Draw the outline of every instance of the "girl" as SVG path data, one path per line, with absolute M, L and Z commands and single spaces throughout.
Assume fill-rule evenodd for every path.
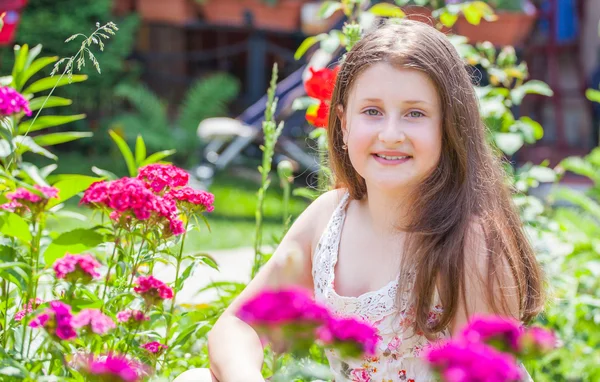
M 541 271 L 513 206 L 501 164 L 486 142 L 486 131 L 478 112 L 478 102 L 465 65 L 445 35 L 423 23 L 406 20 L 381 26 L 363 38 L 347 55 L 340 69 L 332 98 L 328 131 L 330 164 L 335 177 L 336 189 L 326 193 L 309 206 L 293 225 L 270 261 L 218 321 L 209 335 L 209 350 L 213 382 L 262 382 L 263 349 L 255 330 L 234 316 L 241 303 L 277 278 L 278 262 L 299 245 L 303 270 L 299 278 L 285 281 L 313 289 L 315 297 L 341 316 L 359 316 L 375 324 L 382 339 L 376 356 L 361 360 L 345 360 L 332 351 L 327 354 L 336 381 L 429 381 L 431 377 L 425 364 L 419 358 L 421 350 L 433 340 L 449 336 L 464 326 L 473 314 L 501 314 L 528 322 L 542 310 L 543 302 Z

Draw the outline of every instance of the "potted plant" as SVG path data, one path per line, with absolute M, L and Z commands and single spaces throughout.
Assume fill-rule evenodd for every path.
M 300 27 L 300 16 L 302 5 L 309 0 L 197 0 L 207 21 L 215 24 L 236 25 L 240 26 L 247 24 L 250 19 L 253 26 L 259 28 L 286 31 L 297 31 Z
M 192 21 L 196 19 L 196 12 L 193 0 L 136 0 L 136 7 L 141 16 L 144 20 L 158 22 L 163 22 L 181 25 Z
M 489 4 L 495 11 L 495 20 L 491 20 L 481 19 L 479 25 L 471 24 L 464 15 L 458 19 L 453 29 L 456 34 L 464 36 L 468 38 L 470 43 L 474 43 L 488 41 L 497 46 L 504 46 L 509 45 L 516 46 L 520 46 L 528 36 L 535 22 L 538 13 L 532 3 L 528 0 L 483 0 L 483 2 Z

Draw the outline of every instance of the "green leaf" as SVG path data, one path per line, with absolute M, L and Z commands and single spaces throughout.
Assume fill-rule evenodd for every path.
M 83 229 L 79 228 L 68 232 L 63 233 L 53 240 L 44 253 L 44 259 L 47 267 L 52 266 L 55 261 L 63 256 L 67 251 L 73 254 L 77 254 L 94 248 L 105 241 L 105 237 L 99 233 L 92 229 Z
M 26 173 L 33 182 L 39 185 L 45 186 L 49 185 L 40 172 L 40 170 L 34 165 L 30 163 L 25 162 L 21 164 L 21 166 L 22 170 Z
M 338 10 L 342 9 L 342 5 L 340 2 L 336 1 L 324 1 L 321 6 L 318 13 L 318 17 L 324 19 L 326 19 L 333 15 Z
M 58 199 L 51 199 L 48 204 L 48 207 L 51 207 L 67 200 L 85 190 L 92 184 L 96 182 L 100 181 L 104 178 L 100 178 L 82 175 L 69 175 L 68 177 L 60 180 L 53 185 L 55 187 L 59 190 Z
M 168 345 L 172 348 L 173 348 L 187 341 L 191 336 L 194 332 L 202 326 L 208 326 L 206 323 L 202 322 L 195 322 L 186 327 L 182 329 L 181 329 L 178 335 L 175 339 L 172 344 Z
M 44 96 L 42 97 L 37 97 L 30 100 L 30 110 L 35 111 L 41 109 L 43 104 L 44 108 L 67 106 L 72 105 L 73 101 L 69 99 L 60 97 L 52 96 L 48 97 Z
M 529 176 L 533 177 L 535 179 L 540 182 L 553 182 L 556 180 L 557 176 L 556 172 L 552 169 L 547 167 L 539 166 L 535 165 L 528 172 Z
M 531 80 L 516 88 L 511 91 L 511 97 L 512 101 L 515 105 L 519 105 L 522 101 L 526 94 L 537 94 L 547 96 L 551 96 L 554 94 L 550 87 L 545 83 L 541 81 L 535 80 Z
M 592 164 L 580 157 L 573 156 L 563 159 L 559 164 L 559 168 L 587 177 L 596 182 L 600 182 L 600 173 Z
M 207 254 L 198 254 L 194 256 L 194 257 L 210 267 L 216 270 L 220 270 L 217 263 L 212 256 L 211 256 Z
M 70 123 L 76 121 L 84 119 L 86 116 L 86 114 L 76 114 L 78 115 L 62 116 L 43 116 L 33 119 L 22 122 L 18 125 L 18 134 L 26 134 L 30 132 L 37 131 L 47 128 L 52 127 L 58 126 Z
M 517 133 L 496 133 L 494 137 L 497 147 L 509 156 L 515 153 L 523 146 L 524 142 L 522 135 Z
M 50 159 L 57 160 L 57 156 L 35 143 L 31 137 L 27 136 L 18 136 L 13 140 L 17 145 L 19 153 L 24 153 L 28 151 L 44 156 Z
M 598 90 L 592 89 L 588 89 L 585 94 L 586 94 L 586 96 L 590 101 L 600 103 L 600 91 Z
M 534 120 L 529 117 L 524 116 L 519 119 L 521 122 L 527 125 L 531 128 L 533 132 L 533 136 L 536 141 L 542 138 L 544 134 L 544 132 L 543 128 L 540 123 Z
M 321 49 L 327 53 L 332 54 L 339 48 L 341 42 L 341 38 L 340 37 L 341 33 L 336 30 L 334 30 L 330 32 L 330 33 L 326 38 L 321 41 L 321 46 L 320 44 Z
M 22 92 L 23 94 L 36 93 L 42 91 L 51 89 L 55 87 L 59 87 L 71 84 L 72 83 L 82 82 L 88 79 L 88 75 L 73 75 L 70 82 L 68 77 L 47 77 L 39 80 L 35 82 L 28 87 Z
M 293 57 L 297 60 L 301 58 L 313 45 L 321 41 L 328 36 L 328 35 L 324 33 L 316 36 L 310 36 L 305 39 L 300 45 L 296 51 Z
M 172 149 L 174 150 L 166 150 L 162 151 L 152 154 L 143 161 L 141 165 L 142 166 L 159 162 L 163 160 L 163 159 L 176 153 L 176 150 Z
M 32 139 L 41 146 L 47 146 L 60 144 L 73 141 L 78 139 L 92 137 L 94 133 L 88 132 L 61 132 L 57 133 L 54 133 L 37 136 Z
M 43 57 L 36 60 L 32 62 L 30 66 L 26 69 L 22 76 L 20 80 L 20 90 L 29 79 L 45 67 L 57 61 L 59 57 L 55 56 L 56 57 Z M 36 92 L 31 92 L 34 93 Z
M 92 166 L 92 172 L 100 176 L 109 180 L 116 180 L 118 177 L 113 173 L 107 170 L 102 169 L 95 166 Z
M 13 80 L 12 76 L 3 76 L 1 77 L 0 78 L 0 86 L 8 86 L 11 84 Z
M 302 188 L 297 188 L 292 191 L 292 195 L 302 197 L 309 199 L 310 200 L 315 200 L 320 194 L 318 191 L 304 187 Z
M 21 83 L 22 85 L 21 79 L 23 75 L 25 63 L 26 63 L 29 50 L 28 44 L 22 45 L 24 46 L 15 45 L 14 50 L 15 56 L 15 60 L 12 71 L 13 83 L 14 87 L 17 91 L 21 89 Z
M 146 147 L 143 139 L 141 135 L 138 135 L 136 139 L 135 154 L 135 159 L 138 166 L 145 160 L 146 156 Z
M 405 17 L 405 14 L 400 7 L 387 3 L 379 3 L 372 6 L 369 10 L 369 12 L 377 16 L 382 17 L 393 17 L 400 18 Z
M 185 281 L 191 276 L 196 264 L 193 263 L 189 265 L 179 277 L 176 282 L 175 287 L 176 291 L 180 291 Z
M 28 223 L 22 218 L 18 215 L 14 213 L 4 213 L 0 218 L 0 233 L 9 236 L 16 238 L 28 244 L 32 241 L 32 236 L 30 232 Z
M 27 71 L 38 55 L 41 53 L 42 49 L 42 45 L 38 44 L 29 51 L 24 67 L 26 71 Z
M 465 18 L 470 24 L 475 25 L 479 25 L 483 16 L 479 9 L 471 4 L 470 4 L 463 7 L 463 13 L 465 17 Z
M 587 196 L 579 191 L 565 187 L 560 187 L 552 192 L 552 196 L 558 199 L 570 202 L 575 205 L 580 207 L 585 211 L 593 215 L 596 219 L 600 219 L 600 204 L 596 201 Z
M 442 12 L 439 18 L 440 22 L 445 26 L 449 28 L 453 26 L 455 26 L 454 25 L 458 19 L 459 15 L 455 14 L 452 14 L 448 12 Z
M 125 160 L 126 164 L 128 168 L 129 174 L 131 177 L 135 177 L 137 174 L 137 169 L 133 154 L 124 139 L 115 132 L 113 130 L 109 130 L 109 134 L 113 140 L 117 145 Z

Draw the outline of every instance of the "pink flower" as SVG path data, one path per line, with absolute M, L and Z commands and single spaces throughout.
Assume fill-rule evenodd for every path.
M 352 381 L 355 382 L 371 382 L 372 380 L 367 369 L 361 368 L 357 368 L 359 369 L 353 369 L 350 375 L 352 377 Z
M 72 324 L 72 320 L 71 307 L 59 301 L 52 301 L 49 308 L 30 322 L 29 326 L 35 328 L 43 327 L 49 334 L 63 340 L 69 340 L 75 338 L 77 335 Z
M 43 303 L 42 299 L 36 298 L 34 301 L 32 298 L 24 308 L 23 310 L 19 311 L 15 314 L 14 319 L 16 321 L 20 321 L 29 313 L 36 309 L 39 305 Z
M 157 193 L 161 192 L 167 188 L 172 188 L 186 186 L 189 180 L 189 174 L 176 166 L 163 164 L 153 164 L 140 168 L 138 178 L 145 181 L 147 186 Z
M 130 323 L 132 323 L 149 320 L 149 316 L 148 318 L 144 313 L 144 312 L 137 310 L 123 310 L 125 311 L 118 312 L 116 317 L 119 322 L 132 324 Z
M 554 333 L 546 329 L 539 327 L 530 327 L 520 338 L 519 344 L 522 352 L 526 354 L 541 355 L 546 353 L 556 348 L 557 346 L 557 339 Z
M 173 298 L 173 290 L 164 283 L 157 279 L 152 276 L 142 276 L 137 279 L 136 284 L 138 284 L 134 287 L 134 291 L 140 294 L 144 299 L 148 305 L 154 305 L 161 301 L 165 299 L 169 299 Z
M 144 369 L 141 365 L 120 355 L 109 354 L 108 356 L 104 357 L 91 358 L 88 363 L 85 371 L 96 380 L 110 382 L 134 382 L 141 381 L 141 378 L 137 371 Z
M 483 342 L 494 345 L 501 351 L 509 350 L 515 352 L 519 352 L 519 339 L 523 331 L 522 325 L 517 321 L 511 318 L 490 316 L 488 317 L 476 317 L 472 319 L 462 332 L 460 336 L 469 342 Z
M 175 189 L 168 191 L 165 197 L 178 201 L 190 210 L 194 210 L 200 208 L 208 212 L 212 212 L 214 209 L 213 202 L 214 204 L 214 194 L 200 190 L 196 190 L 188 186 Z
M 332 318 L 324 326 L 318 329 L 317 334 L 318 338 L 327 345 L 333 344 L 341 350 L 344 355 L 352 357 L 357 357 L 363 354 L 370 355 L 374 355 L 379 338 L 377 334 L 377 330 L 370 325 L 353 318 Z
M 177 206 L 174 200 L 160 196 L 152 192 L 143 181 L 137 178 L 122 178 L 114 181 L 94 183 L 85 192 L 79 204 L 87 204 L 97 208 L 105 208 L 111 210 L 110 219 L 127 228 L 133 228 L 138 221 L 145 221 L 148 225 L 163 227 L 168 235 L 173 234 L 177 235 L 184 232 L 180 228 L 183 224 L 178 218 Z
M 75 328 L 81 328 L 89 325 L 92 331 L 97 334 L 102 335 L 115 328 L 116 326 L 113 320 L 109 317 L 105 315 L 98 309 L 83 309 L 73 318 L 72 323 Z
M 429 348 L 425 353 L 425 358 L 434 369 L 443 375 L 446 382 L 475 382 L 479 381 L 494 382 L 500 382 L 521 381 L 522 373 L 514 356 L 499 351 L 490 346 L 480 342 L 469 342 L 456 340 L 437 344 Z
M 13 88 L 6 86 L 4 87 L 0 87 L 0 117 L 9 116 L 21 113 L 21 112 L 30 117 L 32 113 L 29 106 L 29 102 L 25 98 L 25 97 L 18 92 Z
M 141 345 L 141 349 L 142 348 L 155 355 L 160 355 L 164 350 L 168 348 L 168 346 L 155 341 Z
M 396 336 L 389 342 L 388 347 L 388 349 L 391 351 L 395 351 L 401 346 L 402 342 L 402 338 Z
M 56 261 L 53 266 L 57 278 L 64 279 L 70 282 L 75 282 L 80 279 L 85 283 L 89 282 L 94 278 L 100 277 L 100 274 L 95 270 L 102 265 L 90 254 L 74 255 L 67 253 L 64 257 Z
M 312 323 L 320 325 L 326 322 L 329 316 L 327 309 L 314 302 L 308 292 L 302 289 L 295 288 L 276 290 L 267 290 L 248 300 L 237 312 L 237 317 L 251 325 L 266 326 L 274 326 L 293 323 Z
M 12 212 L 19 214 L 21 214 L 24 212 L 29 210 L 29 208 L 20 203 L 16 201 L 12 201 L 7 203 L 0 205 L 0 209 L 3 209 L 7 211 Z

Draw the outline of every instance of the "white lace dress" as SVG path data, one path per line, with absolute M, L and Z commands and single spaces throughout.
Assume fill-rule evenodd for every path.
M 313 259 L 313 274 L 316 300 L 327 305 L 338 315 L 343 317 L 350 316 L 358 317 L 372 323 L 378 330 L 380 341 L 375 355 L 357 360 L 343 359 L 334 351 L 328 351 L 327 355 L 336 382 L 350 381 L 355 382 L 422 382 L 432 380 L 428 367 L 420 358 L 421 352 L 431 343 L 420 333 L 415 333 L 412 327 L 414 320 L 414 308 L 408 304 L 411 285 L 404 291 L 401 299 L 397 299 L 398 287 L 397 279 L 377 291 L 369 292 L 357 297 L 347 297 L 338 295 L 334 289 L 334 271 L 337 260 L 339 244 L 349 198 L 347 193 L 334 212 L 328 225 L 320 240 Z M 436 320 L 443 308 L 437 303 L 428 318 L 432 321 Z M 449 336 L 448 332 L 440 333 L 440 338 Z

